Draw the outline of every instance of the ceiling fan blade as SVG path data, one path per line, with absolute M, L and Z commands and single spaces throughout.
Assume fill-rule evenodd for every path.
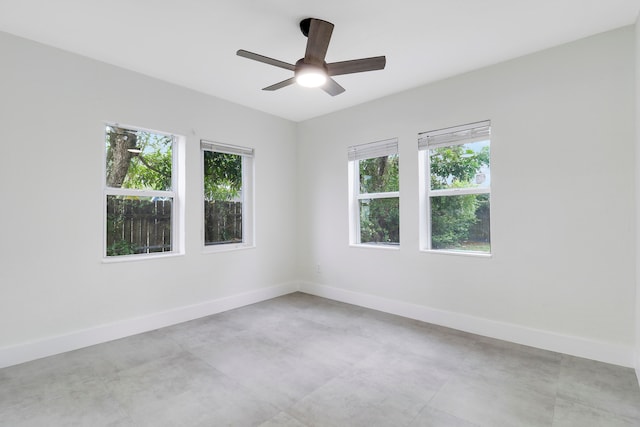
M 305 55 L 304 62 L 308 64 L 318 65 L 322 65 L 324 62 L 334 26 L 332 23 L 317 19 L 311 18 Z
M 340 94 L 344 92 L 346 90 L 334 80 L 332 78 L 328 78 L 327 82 L 322 86 L 322 89 L 327 93 L 332 96 L 335 96 Z
M 337 62 L 327 64 L 328 72 L 330 76 L 340 75 L 384 69 L 386 64 L 386 57 L 384 56 L 367 58 Z
M 293 78 L 290 78 L 280 82 L 264 88 L 262 90 L 270 91 L 274 91 L 290 85 L 294 83 L 295 83 L 295 77 L 291 77 Z
M 237 55 L 243 57 L 250 59 L 267 64 L 293 71 L 295 70 L 295 66 L 291 64 L 271 58 L 261 55 L 244 50 L 241 49 L 237 51 Z

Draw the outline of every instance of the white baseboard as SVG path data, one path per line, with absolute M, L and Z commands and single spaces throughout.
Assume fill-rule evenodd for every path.
M 314 295 L 426 322 L 480 335 L 552 351 L 627 367 L 635 367 L 640 377 L 640 360 L 636 360 L 633 347 L 613 344 L 574 336 L 560 334 L 458 313 L 446 311 L 409 303 L 307 282 L 302 282 L 300 291 Z
M 173 309 L 145 316 L 120 321 L 43 339 L 0 348 L 0 368 L 18 364 L 37 359 L 141 333 L 199 318 L 281 296 L 299 290 L 299 284 L 295 282 L 259 289 L 240 294 Z
M 0 348 L 0 368 L 9 366 L 157 329 L 270 299 L 300 290 L 306 293 L 422 321 L 476 334 L 548 350 L 618 365 L 635 368 L 637 375 L 640 379 L 640 354 L 635 355 L 633 347 L 619 345 L 525 327 L 521 326 L 428 307 L 323 285 L 304 282 L 300 284 L 292 282 L 239 294 L 136 318 L 121 321 L 38 340 Z

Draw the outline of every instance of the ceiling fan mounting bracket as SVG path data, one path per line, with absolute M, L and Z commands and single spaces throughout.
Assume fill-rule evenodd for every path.
M 308 37 L 310 26 L 310 25 L 312 18 L 307 18 L 302 20 L 301 20 L 299 25 L 302 33 L 305 37 Z

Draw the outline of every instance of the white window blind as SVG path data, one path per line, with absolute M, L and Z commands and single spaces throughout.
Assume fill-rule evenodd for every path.
M 483 121 L 439 130 L 420 133 L 418 143 L 419 150 L 426 150 L 430 148 L 435 148 L 443 146 L 457 145 L 490 139 L 491 125 L 490 121 Z
M 352 146 L 348 148 L 348 160 L 351 161 L 380 157 L 396 154 L 398 153 L 398 141 L 395 137 L 394 139 L 385 140 L 376 142 Z
M 250 148 L 224 144 L 203 140 L 201 140 L 201 149 L 206 150 L 218 152 L 228 154 L 232 154 L 244 156 L 249 157 L 253 157 L 254 153 L 254 149 Z

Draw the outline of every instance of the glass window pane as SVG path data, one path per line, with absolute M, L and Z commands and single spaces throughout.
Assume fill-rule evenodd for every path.
M 430 198 L 431 208 L 431 248 L 451 250 L 490 253 L 490 205 L 489 194 L 472 194 L 468 195 L 434 196 Z
M 478 187 L 485 188 L 490 188 L 490 140 L 429 149 L 430 171 L 430 186 L 431 190 L 442 189 Z
M 365 244 L 379 243 L 382 244 L 399 244 L 399 198 L 396 197 L 392 198 L 368 199 L 359 199 L 360 221 L 360 243 Z
M 172 189 L 172 158 L 173 138 L 170 136 L 112 126 L 106 126 L 106 181 L 107 187 L 116 188 L 121 188 L 168 191 Z
M 167 252 L 172 250 L 171 233 L 173 198 L 121 196 L 107 195 L 107 233 L 106 246 L 107 256 L 115 256 L 148 253 Z
M 392 192 L 399 191 L 399 158 L 397 154 L 386 156 L 369 159 L 359 160 L 359 168 L 360 194 L 386 192 Z
M 242 201 L 242 156 L 204 150 L 204 211 L 205 245 L 211 245 L 229 243 L 239 243 L 243 241 L 242 225 L 243 221 Z

